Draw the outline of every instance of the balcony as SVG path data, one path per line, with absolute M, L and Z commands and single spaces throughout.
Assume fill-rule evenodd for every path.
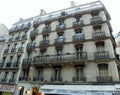
M 61 37 L 56 38 L 54 43 L 55 45 L 62 44 L 65 42 L 65 37 L 61 36 Z
M 23 59 L 22 66 L 25 67 L 29 67 L 31 65 L 32 59 Z
M 48 46 L 49 44 L 49 40 L 43 40 L 41 41 L 40 42 L 40 46 L 39 44 L 40 47 L 44 46 Z
M 8 62 L 7 64 L 6 62 L 6 67 L 11 67 L 12 63 L 13 62 Z
M 3 67 L 4 63 L 0 63 L 0 67 Z
M 9 79 L 10 84 L 11 83 L 15 83 L 16 80 L 11 78 L 12 79 Z
M 84 39 L 84 34 L 80 33 L 73 36 L 73 42 L 77 42 L 85 40 Z
M 26 23 L 28 24 L 23 24 L 18 26 L 12 27 L 9 31 L 9 33 L 11 33 L 24 30 L 26 29 L 30 29 L 29 28 L 31 25 L 31 23 Z
M 11 49 L 11 53 L 17 52 L 16 51 L 16 47 L 15 47 Z
M 26 77 L 22 76 L 24 77 L 19 77 L 19 81 L 29 81 L 32 80 L 28 77 Z
M 93 39 L 104 39 L 105 37 L 105 32 L 97 32 L 93 33 Z
M 79 20 L 81 21 L 77 21 L 73 22 L 73 27 L 83 27 L 84 25 L 83 20 Z
M 97 76 L 96 79 L 97 77 L 97 82 L 112 82 L 113 80 L 112 76 Z
M 62 25 L 57 25 L 56 28 L 57 31 L 61 31 L 65 29 L 66 27 L 66 25 L 64 24 L 60 24 Z
M 73 81 L 76 82 L 81 82 L 79 81 L 83 82 L 86 82 L 86 77 L 82 76 L 80 77 L 73 77 Z
M 51 77 L 51 82 L 56 82 L 54 81 L 58 82 L 56 81 L 62 81 L 62 77 Z
M 19 67 L 19 62 L 14 62 L 13 67 Z
M 16 42 L 18 40 L 20 40 L 20 36 L 16 36 L 15 38 Z
M 4 52 L 4 53 L 8 53 L 9 49 L 5 49 Z
M 7 79 L 3 78 L 2 80 L 1 78 L 1 82 L 7 82 Z
M 100 24 L 104 21 L 102 21 L 102 17 L 96 16 L 97 17 L 92 17 L 90 20 L 91 24 Z
M 35 42 L 31 42 L 29 43 L 28 43 L 26 48 L 27 50 L 31 50 L 35 48 L 35 44 L 37 44 Z
M 27 39 L 27 35 L 25 33 L 23 36 L 22 34 L 22 39 Z
M 33 77 L 33 81 L 36 81 L 34 82 L 39 81 L 43 81 L 45 79 L 42 77 L 38 78 L 40 77 Z
M 109 52 L 108 51 L 104 51 L 102 52 L 95 52 L 94 55 L 96 60 L 104 59 L 108 59 L 109 57 Z
M 42 33 L 47 33 L 51 32 L 51 27 L 50 26 L 48 27 L 43 28 Z
M 79 63 L 87 60 L 87 52 L 80 52 L 79 54 L 75 53 L 70 53 L 72 54 L 68 53 L 70 54 L 62 54 L 58 56 L 57 55 L 53 55 L 47 56 L 49 55 L 44 56 L 40 56 L 33 59 L 33 64 L 37 66 L 44 65 L 44 63 L 56 64 L 56 65 L 60 63 L 58 62 L 69 63 L 73 62 L 74 64 L 74 62 L 77 63 L 78 62 Z
M 22 46 L 18 48 L 18 52 L 23 52 L 24 50 L 24 46 L 23 48 Z
M 38 29 L 35 29 L 31 31 L 30 36 L 31 38 L 35 37 L 38 33 Z
M 11 37 L 10 39 L 9 37 L 9 42 L 12 42 L 13 41 L 13 37 Z

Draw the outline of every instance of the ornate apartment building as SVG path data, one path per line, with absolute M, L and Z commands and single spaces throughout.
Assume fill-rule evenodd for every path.
M 9 31 L 9 36 L 7 40 L 5 49 L 3 53 L 3 57 L 1 59 L 3 65 L 0 69 L 1 69 L 1 85 L 5 86 L 1 93 L 4 93 L 10 95 L 39 95 L 43 94 L 47 95 L 50 94 L 54 94 L 81 95 L 79 94 L 86 95 L 114 95 L 112 94 L 119 95 L 120 90 L 119 77 L 115 53 L 115 44 L 114 40 L 112 36 L 112 28 L 109 22 L 111 18 L 109 14 L 104 6 L 100 1 L 95 1 L 97 2 L 93 2 L 81 5 L 75 6 L 65 9 L 49 13 L 44 13 L 35 17 L 30 18 L 26 19 L 21 19 L 16 23 L 13 26 Z

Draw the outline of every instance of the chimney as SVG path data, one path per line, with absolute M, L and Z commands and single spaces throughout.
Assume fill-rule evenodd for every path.
M 74 1 L 71 1 L 71 7 L 75 7 L 75 5 Z

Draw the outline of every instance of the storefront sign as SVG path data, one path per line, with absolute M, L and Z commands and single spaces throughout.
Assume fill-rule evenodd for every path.
M 0 91 L 10 92 L 14 92 L 15 88 L 15 85 L 10 85 L 0 84 Z

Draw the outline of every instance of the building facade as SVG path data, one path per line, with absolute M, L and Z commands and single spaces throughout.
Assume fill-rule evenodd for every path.
M 55 95 L 56 94 L 79 95 L 79 94 L 86 95 L 119 95 L 120 88 L 119 81 L 119 76 L 116 59 L 114 45 L 114 41 L 112 35 L 112 28 L 109 22 L 111 18 L 110 18 L 109 14 L 104 6 L 100 1 L 95 1 L 97 2 L 93 2 L 81 5 L 76 6 L 61 10 L 49 13 L 44 13 L 38 16 L 26 19 L 22 19 L 13 25 L 9 32 L 9 36 L 8 41 L 6 44 L 6 48 L 2 58 L 4 65 L 2 73 L 3 77 L 2 76 L 1 82 L 7 85 L 12 85 L 15 90 L 11 94 L 18 95 L 39 95 L 43 94 L 47 95 L 51 94 Z

